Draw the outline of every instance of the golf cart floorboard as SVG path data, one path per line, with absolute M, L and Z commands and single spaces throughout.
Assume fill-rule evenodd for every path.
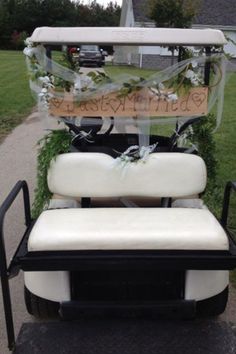
M 236 336 L 230 325 L 224 322 L 213 320 L 177 321 L 161 321 L 142 319 L 129 319 L 86 319 L 74 322 L 24 323 L 17 339 L 14 354 L 30 354 L 34 353 L 49 354 L 68 354 L 72 353 L 83 354 L 138 354 L 154 354 L 158 353 L 173 354 L 174 351 L 177 354 L 187 353 L 196 354 L 221 354 L 223 353 L 232 354 L 236 352 Z

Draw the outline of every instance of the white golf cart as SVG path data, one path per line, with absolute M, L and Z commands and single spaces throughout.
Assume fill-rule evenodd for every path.
M 63 119 L 74 138 L 70 152 L 58 155 L 51 163 L 48 173 L 48 187 L 53 195 L 48 207 L 35 221 L 31 217 L 29 195 L 26 181 L 19 181 L 1 206 L 0 213 L 0 255 L 1 277 L 9 347 L 13 347 L 15 341 L 8 281 L 23 269 L 25 278 L 25 297 L 27 310 L 34 316 L 45 317 L 58 315 L 67 319 L 76 319 L 81 313 L 135 310 L 137 314 L 178 314 L 183 318 L 199 315 L 218 315 L 224 311 L 228 298 L 229 270 L 236 267 L 236 248 L 227 229 L 227 220 L 230 191 L 236 189 L 236 182 L 230 182 L 226 188 L 222 218 L 219 222 L 203 202 L 201 196 L 206 187 L 207 177 L 206 167 L 202 158 L 194 151 L 178 146 L 178 138 L 190 124 L 196 124 L 207 114 L 210 97 L 216 84 L 211 77 L 211 53 L 216 63 L 212 48 L 222 46 L 227 42 L 220 31 L 210 30 L 131 28 L 37 28 L 30 39 L 33 44 L 32 48 L 37 48 L 36 44 L 46 45 L 71 44 L 89 44 L 130 46 L 134 45 L 151 46 L 157 45 L 199 47 L 204 47 L 203 59 L 197 59 L 204 76 L 204 82 L 195 83 L 186 96 L 173 98 L 174 92 L 167 92 L 162 84 L 171 73 L 167 69 L 153 80 L 142 80 L 141 88 L 124 96 L 115 94 L 118 87 L 120 93 L 121 86 L 114 87 L 110 84 L 105 89 L 98 87 L 95 96 L 79 96 L 81 103 L 74 105 L 71 90 L 66 98 L 50 97 L 50 114 Z M 16 197 L 23 189 L 26 226 L 26 231 L 9 265 L 7 267 L 3 230 L 4 216 Z M 178 124 L 171 138 L 148 133 L 146 128 L 150 122 L 148 115 L 159 121 L 171 116 L 183 124 Z M 119 131 L 119 123 L 127 118 L 140 123 L 142 132 Z M 49 72 L 54 71 L 60 76 L 59 67 L 44 57 L 40 64 Z M 190 70 L 191 60 L 176 64 L 177 74 Z M 104 133 L 103 126 L 107 116 L 111 126 Z M 146 147 L 139 142 L 148 135 Z M 84 115 L 77 125 L 73 118 Z M 156 89 L 148 90 L 155 80 Z M 220 70 L 220 80 L 224 71 Z M 217 78 L 217 84 L 223 86 Z

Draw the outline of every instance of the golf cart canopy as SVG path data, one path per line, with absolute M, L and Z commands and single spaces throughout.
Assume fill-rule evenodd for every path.
M 223 34 L 220 30 L 210 29 L 184 29 L 162 28 L 144 28 L 110 27 L 40 27 L 35 29 L 30 39 L 32 42 L 46 44 L 74 44 L 78 43 L 90 44 L 119 45 L 161 45 L 200 46 L 210 46 L 214 45 L 219 46 L 224 46 L 227 42 Z

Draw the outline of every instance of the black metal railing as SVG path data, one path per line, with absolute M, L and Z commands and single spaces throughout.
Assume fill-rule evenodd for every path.
M 222 212 L 221 219 L 221 223 L 224 228 L 227 228 L 228 217 L 229 209 L 230 202 L 231 192 L 234 191 L 236 192 L 236 181 L 229 181 L 226 185 L 224 195 Z
M 25 220 L 25 224 L 27 228 L 30 226 L 31 222 L 30 201 L 29 196 L 29 192 L 28 187 L 26 181 L 18 181 L 9 194 L 3 203 L 0 208 L 0 270 L 3 301 L 7 333 L 8 343 L 8 349 L 13 350 L 15 343 L 15 339 L 12 309 L 10 293 L 7 261 L 5 244 L 4 233 L 4 220 L 7 212 L 10 207 L 22 189 L 23 193 L 24 206 Z

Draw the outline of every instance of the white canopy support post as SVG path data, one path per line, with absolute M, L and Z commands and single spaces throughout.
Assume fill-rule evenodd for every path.
M 140 55 L 139 60 L 140 58 L 139 63 L 139 67 L 142 68 L 143 64 L 143 56 L 142 47 L 140 47 Z

